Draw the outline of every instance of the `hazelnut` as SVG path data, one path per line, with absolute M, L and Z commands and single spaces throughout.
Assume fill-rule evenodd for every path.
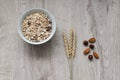
M 90 54 L 88 57 L 89 60 L 92 60 L 93 58 L 92 54 L 91 56 Z
M 88 46 L 88 41 L 86 39 L 84 42 L 83 40 L 83 45 L 86 46 Z
M 94 49 L 94 45 L 92 44 L 90 44 L 89 47 L 90 49 Z

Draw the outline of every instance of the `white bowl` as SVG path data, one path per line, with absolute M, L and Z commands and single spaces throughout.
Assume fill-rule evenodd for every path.
M 39 8 L 32 8 L 34 9 L 30 9 L 24 12 L 21 16 L 18 23 L 18 32 L 21 38 L 26 42 L 32 44 L 37 45 L 45 43 L 51 39 L 55 33 L 56 29 L 56 23 L 55 19 L 51 13 L 45 9 Z M 52 31 L 50 36 L 46 39 L 42 41 L 38 42 L 34 42 L 27 40 L 24 36 L 22 32 L 22 25 L 23 21 L 27 15 L 28 16 L 30 14 L 38 12 L 42 12 L 41 11 L 45 13 L 49 18 L 52 23 Z

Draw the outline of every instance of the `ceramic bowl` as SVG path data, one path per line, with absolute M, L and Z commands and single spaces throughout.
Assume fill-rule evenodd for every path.
M 21 16 L 18 22 L 18 32 L 21 38 L 26 42 L 30 44 L 37 45 L 39 45 L 47 42 L 54 36 L 56 29 L 56 22 L 54 17 L 48 10 L 40 8 L 33 8 L 35 9 L 30 9 L 24 12 Z M 38 42 L 34 42 L 27 40 L 24 36 L 22 32 L 22 25 L 23 21 L 25 18 L 27 16 L 33 13 L 36 13 L 41 12 L 41 11 L 45 13 L 49 18 L 52 23 L 52 31 L 50 36 L 46 39 L 42 41 Z

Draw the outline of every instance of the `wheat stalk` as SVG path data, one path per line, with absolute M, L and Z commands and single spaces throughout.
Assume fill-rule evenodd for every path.
M 67 36 L 64 32 L 63 34 L 63 37 L 65 49 L 67 58 L 69 58 L 70 57 L 69 52 L 69 48 Z
M 68 60 L 69 66 L 70 78 L 70 80 L 73 80 L 73 58 L 72 57 Z
M 68 44 L 68 41 L 67 36 L 64 32 L 63 35 L 64 44 L 66 52 L 66 53 L 68 60 L 69 66 L 70 76 L 70 80 L 73 80 L 73 59 L 75 55 L 76 45 L 76 34 L 73 28 L 72 30 L 71 28 L 70 33 L 70 39 L 69 37 L 70 40 Z

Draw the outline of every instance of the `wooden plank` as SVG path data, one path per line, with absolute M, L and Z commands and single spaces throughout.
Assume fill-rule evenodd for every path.
M 119 26 L 120 24 L 120 1 L 118 0 L 12 0 L 11 2 L 8 0 L 0 0 L 0 45 L 1 43 L 0 50 L 0 80 L 69 80 L 69 70 L 68 61 L 65 54 L 62 37 L 62 32 L 64 32 L 69 33 L 69 29 L 73 26 L 77 34 L 77 49 L 75 57 L 73 63 L 74 64 L 73 69 L 73 80 L 119 80 L 120 78 L 120 61 L 120 48 L 119 50 L 120 44 L 119 46 L 120 36 L 119 32 L 120 28 Z M 47 43 L 42 45 L 36 46 L 31 45 L 24 42 L 19 36 L 17 32 L 17 22 L 21 14 L 26 10 L 32 8 L 40 8 L 38 7 L 48 9 L 54 16 L 56 20 L 57 24 L 57 30 L 54 37 Z M 89 39 L 91 37 L 96 37 L 97 41 L 95 45 L 96 47 L 95 51 L 99 52 L 100 58 L 99 60 L 94 59 L 94 60 L 90 62 L 87 57 L 88 56 L 83 55 L 83 51 L 85 48 L 82 44 L 83 40 Z

